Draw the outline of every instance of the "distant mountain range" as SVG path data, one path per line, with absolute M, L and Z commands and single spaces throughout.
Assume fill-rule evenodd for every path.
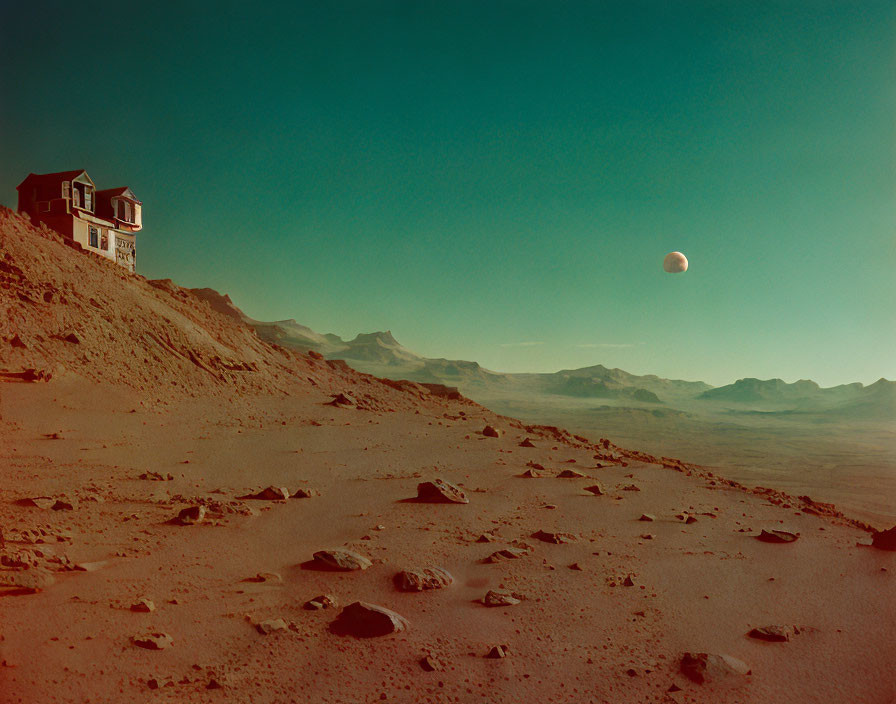
M 610 399 L 619 404 L 654 407 L 662 405 L 692 409 L 721 406 L 742 411 L 821 413 L 860 419 L 896 419 L 896 382 L 883 379 L 868 386 L 858 383 L 822 388 L 812 380 L 802 380 L 789 384 L 780 379 L 763 380 L 746 378 L 721 387 L 714 387 L 701 381 L 670 380 L 653 375 L 636 375 L 598 365 L 553 373 L 500 373 L 483 368 L 477 362 L 422 357 L 400 344 L 389 331 L 360 334 L 350 341 L 333 334 L 321 334 L 291 319 L 271 322 L 258 321 L 246 316 L 228 297 L 210 288 L 190 290 L 221 313 L 240 320 L 254 329 L 261 339 L 287 347 L 315 351 L 331 359 L 342 359 L 360 371 L 387 378 L 455 386 L 463 393 L 475 399 L 479 394 L 521 396 L 545 394 L 575 399 Z

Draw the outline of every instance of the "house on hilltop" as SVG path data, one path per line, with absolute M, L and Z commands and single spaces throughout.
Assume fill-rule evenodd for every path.
M 142 229 L 142 204 L 128 186 L 98 191 L 85 170 L 76 170 L 47 174 L 30 174 L 18 187 L 18 211 L 29 216 L 33 224 L 43 223 L 66 238 L 78 243 L 81 247 L 111 260 L 132 272 L 136 269 L 136 232 Z

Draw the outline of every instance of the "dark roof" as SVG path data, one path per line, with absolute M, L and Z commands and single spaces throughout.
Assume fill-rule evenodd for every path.
M 121 187 L 99 190 L 95 191 L 95 197 L 110 198 L 120 196 L 126 191 L 131 190 L 130 188 L 125 186 L 126 187 Z M 127 198 L 141 205 L 143 203 L 135 198 Z
M 38 174 L 30 173 L 17 188 L 18 190 L 27 184 L 32 185 L 46 185 L 71 180 L 87 172 L 83 169 L 70 171 L 60 172 L 46 174 Z

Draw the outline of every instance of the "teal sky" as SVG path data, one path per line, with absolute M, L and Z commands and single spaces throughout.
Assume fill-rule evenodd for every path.
M 892 0 L 751 2 L 545 2 L 229 2 L 25 3 L 0 0 L 0 203 L 15 206 L 15 187 L 27 173 L 86 168 L 99 187 L 130 185 L 144 203 L 144 230 L 138 237 L 138 269 L 144 276 L 226 291 L 251 316 L 266 320 L 293 318 L 317 330 L 348 336 L 385 328 L 418 354 L 467 359 L 503 371 L 551 371 L 600 363 L 636 372 L 724 384 L 745 376 L 814 379 L 824 385 L 896 377 L 896 4 Z M 671 249 L 685 252 L 692 268 L 682 276 L 662 273 L 661 259 Z

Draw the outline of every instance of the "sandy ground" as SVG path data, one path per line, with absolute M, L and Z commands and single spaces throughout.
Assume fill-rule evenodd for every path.
M 658 466 L 636 462 L 596 469 L 593 450 L 526 433 L 467 403 L 389 413 L 327 406 L 327 395 L 310 393 L 286 398 L 246 397 L 219 404 L 187 399 L 147 411 L 127 392 L 69 378 L 54 384 L 5 384 L 2 389 L 2 460 L 5 472 L 0 513 L 9 551 L 43 547 L 9 541 L 21 531 L 40 527 L 72 538 L 49 546 L 93 571 L 53 572 L 56 582 L 37 593 L 0 598 L 0 697 L 4 702 L 227 701 L 280 702 L 892 702 L 896 696 L 894 650 L 896 554 L 856 545 L 869 537 L 853 526 L 774 505 L 760 497 Z M 342 607 L 358 599 L 394 609 L 410 621 L 410 630 L 380 638 L 358 639 L 329 632 L 339 608 L 307 612 L 304 602 L 326 592 Z M 196 497 L 226 501 L 268 485 L 317 488 L 321 496 L 285 502 L 244 501 L 254 515 L 231 514 L 192 527 L 165 523 Z M 685 650 L 729 654 L 748 663 L 753 673 L 697 686 L 678 673 Z M 442 565 L 457 581 L 447 589 L 417 593 L 397 592 L 391 578 L 401 568 Z M 339 573 L 301 569 L 316 550 L 346 546 L 374 560 L 365 572 Z M 409 503 L 419 481 L 443 477 L 466 488 L 467 505 Z M 746 637 L 750 628 L 774 623 L 804 628 L 788 642 L 768 643 Z M 39 509 L 13 503 L 23 497 L 62 494 L 79 500 L 74 510 Z M 480 564 L 481 559 L 520 540 L 532 546 L 530 555 L 503 564 Z M 476 601 L 501 586 L 523 597 L 515 606 L 487 608 Z M 588 478 L 520 478 L 531 461 L 552 472 L 575 467 Z M 162 651 L 141 650 L 131 639 L 147 632 L 167 632 L 174 644 Z M 763 528 L 799 532 L 795 544 L 767 544 L 753 538 Z M 530 538 L 538 530 L 569 532 L 576 542 L 556 545 Z M 268 618 L 283 618 L 291 628 L 263 636 L 252 625 Z M 241 581 L 264 571 L 279 573 L 283 582 L 259 584 Z M 128 610 L 142 596 L 155 602 L 151 614 Z M 417 662 L 430 653 L 443 669 L 426 673 Z M 504 660 L 483 657 L 497 643 L 510 646 Z M 508 432 L 498 439 L 479 433 L 488 421 Z M 175 475 L 173 481 L 139 480 L 146 470 Z M 582 489 L 598 480 L 607 494 L 595 497 Z M 698 520 L 689 525 L 674 516 L 684 509 Z M 475 542 L 483 532 L 495 536 L 493 543 Z M 528 434 L 537 447 L 517 447 Z M 641 513 L 653 513 L 657 521 L 639 522 Z
M 0 702 L 454 702 L 484 704 L 532 702 L 891 703 L 895 700 L 896 553 L 870 548 L 870 532 L 833 508 L 741 487 L 701 470 L 556 429 L 530 427 L 436 388 L 378 380 L 339 364 L 265 344 L 248 328 L 168 281 L 149 282 L 0 211 Z M 391 609 L 407 619 L 408 629 L 374 638 L 358 638 L 333 627 L 343 608 L 358 600 Z M 687 652 L 729 655 L 744 662 L 743 671 L 695 683 L 680 671 Z M 406 594 L 392 583 L 398 570 L 439 566 L 451 573 L 454 582 L 443 589 Z M 353 549 L 372 562 L 364 571 L 338 572 L 307 568 L 315 551 Z M 438 478 L 454 482 L 467 493 L 466 504 L 414 503 L 418 484 Z M 319 491 L 309 498 L 267 501 L 240 498 L 269 486 Z M 746 634 L 761 626 L 799 627 L 788 642 L 764 642 Z M 799 533 L 797 541 L 779 545 L 756 540 L 762 529 Z M 480 602 L 489 590 L 509 591 L 519 603 L 488 608 Z M 513 545 L 525 549 L 520 558 L 486 565 L 483 558 Z M 188 508 L 207 510 L 198 525 L 175 525 L 170 520 Z M 309 611 L 305 603 L 321 594 L 333 595 L 336 607 Z M 568 535 L 560 545 L 533 537 L 538 530 Z M 48 382 L 14 381 L 32 367 Z M 545 478 L 522 478 L 533 463 L 544 467 Z M 263 634 L 257 626 L 278 618 L 282 629 Z M 494 646 L 506 646 L 506 658 L 485 658 Z M 154 632 L 161 649 L 139 647 Z M 133 611 L 141 598 L 152 602 L 152 611 Z M 482 434 L 488 423 L 503 432 L 498 438 Z M 334 394 L 346 394 L 348 404 L 328 405 Z M 563 469 L 577 469 L 583 477 L 558 478 Z M 600 482 L 603 496 L 584 490 Z

